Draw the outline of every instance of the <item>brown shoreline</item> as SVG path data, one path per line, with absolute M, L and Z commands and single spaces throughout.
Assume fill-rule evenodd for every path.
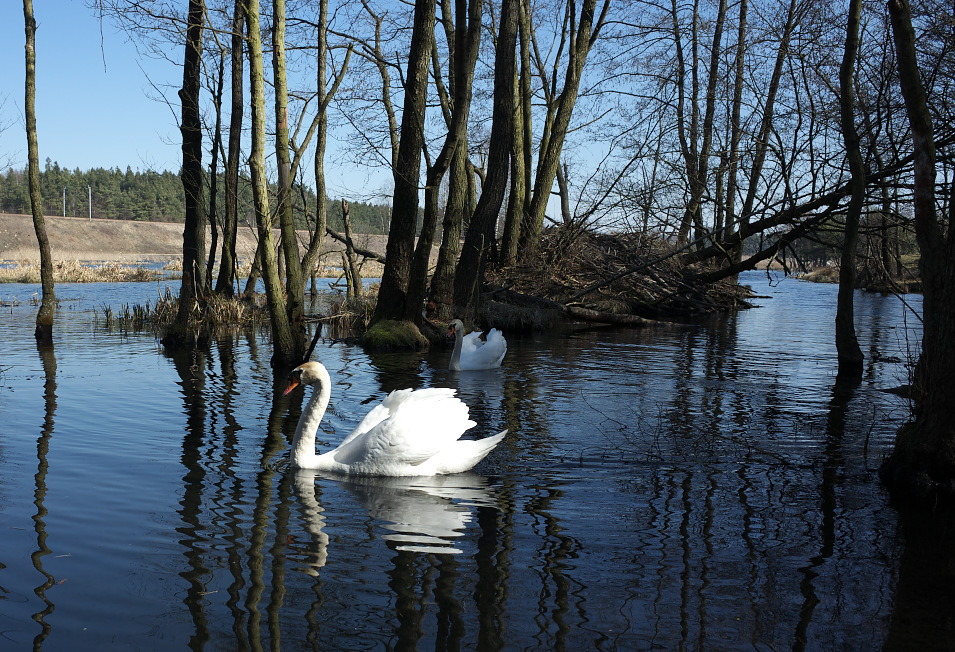
M 45 216 L 45 222 L 54 260 L 59 261 L 132 263 L 180 260 L 182 256 L 182 238 L 184 225 L 180 223 L 148 222 L 75 217 Z M 0 213 L 0 261 L 39 262 L 39 250 L 31 216 L 27 215 Z M 243 224 L 237 236 L 237 255 L 241 261 L 249 261 L 254 256 L 257 240 L 254 230 Z M 355 237 L 357 245 L 383 254 L 385 250 L 386 236 L 360 235 Z M 327 236 L 323 245 L 324 251 L 333 252 L 340 251 L 344 245 Z M 340 261 L 335 254 L 329 263 L 335 265 Z M 308 238 L 308 233 L 301 233 L 301 238 Z

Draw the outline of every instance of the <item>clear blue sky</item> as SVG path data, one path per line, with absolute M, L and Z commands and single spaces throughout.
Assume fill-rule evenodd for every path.
M 178 107 L 172 109 L 158 98 L 156 87 L 162 88 L 177 103 L 176 92 L 182 85 L 181 51 L 172 52 L 173 62 L 141 57 L 126 35 L 106 20 L 101 23 L 93 10 L 86 8 L 84 0 L 32 0 L 38 27 L 36 35 L 37 76 L 36 105 L 40 168 L 48 158 L 67 169 L 114 168 L 178 172 L 181 161 L 181 138 L 178 127 Z M 0 0 L 0 127 L 0 174 L 9 166 L 22 170 L 28 162 L 24 120 L 25 39 L 22 0 Z M 328 197 L 390 203 L 391 175 L 386 170 L 340 165 L 345 158 L 336 152 L 337 142 L 331 136 L 326 161 L 326 177 Z
M 169 62 L 140 59 L 133 45 L 107 22 L 101 22 L 82 0 L 34 0 L 34 14 L 39 26 L 36 34 L 37 78 L 36 105 L 40 166 L 49 158 L 64 168 L 86 170 L 92 168 L 146 169 L 179 171 L 181 155 L 176 117 L 167 105 L 157 100 L 143 69 L 156 84 L 181 83 L 181 69 Z M 0 123 L 7 128 L 0 134 L 0 165 L 26 166 L 26 139 L 24 129 L 24 20 L 21 0 L 0 0 L 0 86 Z

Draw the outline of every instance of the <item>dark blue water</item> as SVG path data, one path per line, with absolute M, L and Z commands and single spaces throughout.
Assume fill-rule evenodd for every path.
M 904 399 L 885 390 L 904 384 L 917 346 L 919 298 L 856 293 L 857 329 L 867 360 L 864 380 L 855 388 L 836 388 L 833 331 L 836 288 L 752 273 L 744 278 L 761 296 L 759 308 L 696 323 L 631 330 L 582 326 L 535 336 L 508 335 L 509 353 L 498 371 L 448 372 L 449 349 L 415 354 L 375 354 L 324 339 L 315 352 L 333 376 L 332 404 L 319 433 L 320 446 L 334 446 L 375 402 L 397 387 L 451 386 L 470 407 L 476 437 L 510 429 L 507 439 L 472 473 L 435 480 L 343 480 L 290 471 L 285 460 L 300 406 L 281 396 L 270 372 L 268 335 L 241 335 L 220 340 L 204 351 L 170 355 L 150 333 L 108 332 L 101 308 L 155 302 L 162 284 L 59 285 L 55 350 L 38 352 L 33 336 L 35 286 L 0 285 L 0 583 L 0 649 L 91 650 L 124 649 L 612 649 L 871 649 L 910 638 L 913 626 L 940 616 L 905 597 L 920 594 L 900 524 L 875 474 L 908 410 Z

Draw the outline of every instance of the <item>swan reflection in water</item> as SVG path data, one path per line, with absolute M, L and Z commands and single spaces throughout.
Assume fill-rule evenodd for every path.
M 294 470 L 294 483 L 306 529 L 312 537 L 314 549 L 301 552 L 307 565 L 300 570 L 313 575 L 327 562 L 329 537 L 324 531 L 325 511 L 317 496 L 316 481 L 320 478 L 332 480 L 349 492 L 377 523 L 381 538 L 395 543 L 398 550 L 439 554 L 459 554 L 463 551 L 454 546 L 454 540 L 461 537 L 474 516 L 474 507 L 497 507 L 496 492 L 485 477 L 469 472 L 448 475 L 415 477 L 364 477 L 336 476 L 309 470 Z

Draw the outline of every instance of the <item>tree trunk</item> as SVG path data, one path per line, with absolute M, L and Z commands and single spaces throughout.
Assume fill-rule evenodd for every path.
M 717 81 L 721 74 L 719 65 L 722 52 L 722 34 L 726 16 L 727 6 L 726 0 L 719 0 L 710 54 L 703 124 L 699 124 L 700 105 L 698 72 L 700 67 L 698 26 L 699 22 L 698 4 L 694 5 L 692 21 L 692 59 L 690 70 L 692 80 L 690 102 L 690 127 L 687 133 L 683 107 L 684 95 L 682 39 L 677 10 L 677 2 L 673 0 L 672 7 L 674 39 L 677 47 L 678 71 L 678 130 L 689 189 L 689 197 L 678 233 L 677 243 L 682 246 L 688 243 L 691 226 L 696 232 L 693 239 L 699 238 L 703 229 L 702 211 L 709 165 L 710 148 L 712 143 Z
M 188 328 L 190 319 L 195 313 L 205 286 L 205 266 L 204 262 L 206 220 L 202 160 L 202 127 L 199 103 L 201 84 L 201 65 L 202 35 L 205 10 L 204 0 L 190 0 L 187 26 L 183 72 L 183 86 L 179 93 L 182 105 L 181 131 L 183 160 L 181 175 L 185 200 L 185 222 L 183 234 L 183 259 L 182 279 L 177 316 L 175 321 L 163 339 L 163 343 L 169 345 L 192 343 L 196 337 Z
M 865 169 L 854 121 L 854 104 L 853 81 L 859 42 L 859 27 L 861 16 L 861 0 L 850 0 L 845 50 L 840 72 L 840 100 L 841 124 L 851 175 L 850 187 L 852 192 L 845 218 L 844 241 L 840 268 L 835 331 L 838 365 L 837 378 L 861 377 L 863 370 L 863 355 L 856 336 L 854 325 L 853 301 L 856 277 L 856 256 L 859 222 L 865 198 Z
M 319 10 L 319 23 L 317 29 L 316 76 L 316 88 L 319 113 L 317 117 L 315 150 L 313 160 L 313 170 L 316 200 L 315 215 L 314 246 L 310 246 L 303 259 L 303 274 L 313 275 L 315 266 L 321 254 L 321 247 L 327 225 L 327 199 L 324 169 L 324 159 L 327 147 L 327 104 L 329 100 L 326 90 L 327 50 L 327 0 L 321 0 Z M 344 209 L 345 200 L 342 199 Z
M 556 177 L 560 207 L 561 221 L 564 226 L 570 226 L 573 221 L 570 208 L 569 188 L 567 182 L 567 166 L 565 160 L 562 165 L 558 165 L 556 173 Z
M 600 16 L 595 19 L 596 0 L 584 0 L 581 11 L 580 20 L 575 33 L 571 35 L 572 43 L 563 89 L 557 100 L 557 107 L 552 127 L 547 132 L 547 141 L 541 144 L 537 171 L 528 213 L 529 230 L 526 237 L 521 236 L 525 246 L 523 257 L 527 260 L 535 255 L 543 226 L 544 216 L 560 160 L 563 143 L 569 128 L 586 59 L 598 36 L 609 7 L 609 0 L 605 0 Z
M 443 13 L 450 44 L 449 75 L 452 98 L 444 95 L 445 113 L 450 116 L 447 133 L 441 152 L 427 171 L 423 223 L 415 251 L 409 282 L 405 318 L 420 326 L 423 322 L 422 308 L 425 296 L 433 242 L 438 216 L 438 198 L 440 184 L 456 152 L 464 146 L 471 101 L 471 91 L 480 42 L 482 0 L 455 0 L 454 25 L 446 25 L 450 18 L 450 2 L 444 2 Z M 438 69 L 435 51 L 435 69 L 437 77 Z
M 346 273 L 347 283 L 347 298 L 357 298 L 361 297 L 363 293 L 362 280 L 359 268 L 357 263 L 350 221 L 348 202 L 344 198 L 341 200 L 342 212 L 342 218 L 344 230 L 346 248 L 343 255 L 344 261 L 343 271 Z
M 734 75 L 734 90 L 730 124 L 730 150 L 726 183 L 725 231 L 719 238 L 724 240 L 734 229 L 738 230 L 736 208 L 736 201 L 740 156 L 739 150 L 742 137 L 741 112 L 745 69 L 745 51 L 747 22 L 748 0 L 740 0 Z M 730 248 L 729 264 L 738 264 L 742 259 L 742 241 L 738 246 Z
M 521 233 L 530 231 L 530 225 L 527 221 L 532 183 L 532 109 L 530 53 L 530 22 L 526 0 L 518 0 L 518 34 L 520 65 L 515 75 L 515 111 L 513 125 L 514 134 L 511 146 L 511 170 L 510 189 L 501 246 L 501 263 L 506 266 L 516 265 L 519 256 Z
M 916 368 L 912 390 L 914 402 L 914 422 L 905 426 L 898 432 L 894 451 L 882 466 L 880 474 L 895 497 L 912 499 L 916 504 L 932 509 L 942 504 L 951 505 L 955 497 L 955 422 L 951 417 L 951 407 L 955 398 L 955 303 L 955 243 L 950 227 L 946 237 L 944 223 L 937 217 L 935 204 L 936 160 L 932 120 L 916 59 L 915 37 L 911 22 L 911 10 L 907 0 L 888 0 L 888 6 L 896 48 L 900 84 L 911 128 L 914 156 L 914 216 L 916 236 L 921 251 L 920 270 L 923 289 L 923 325 L 922 348 Z
M 468 194 L 469 178 L 467 162 L 467 141 L 465 137 L 453 154 L 449 172 L 448 193 L 442 224 L 442 241 L 439 251 L 437 265 L 431 281 L 431 298 L 435 305 L 439 317 L 449 319 L 453 317 L 453 291 L 455 270 L 460 252 L 461 236 L 464 229 L 465 216 L 468 212 Z
M 214 105 L 215 111 L 215 122 L 210 169 L 210 186 L 209 209 L 210 242 L 205 275 L 206 286 L 204 291 L 208 294 L 212 289 L 212 282 L 218 242 L 218 209 L 217 205 L 218 193 L 218 165 L 222 136 L 222 97 L 224 82 L 225 58 L 225 49 L 220 52 Z
M 262 276 L 265 286 L 274 347 L 272 361 L 273 369 L 280 370 L 292 367 L 302 362 L 297 352 L 288 317 L 274 246 L 265 167 L 265 120 L 264 73 L 259 20 L 259 0 L 247 0 L 246 18 L 250 75 L 251 112 L 252 116 L 251 150 L 249 160 L 259 246 L 259 255 Z
M 496 45 L 494 88 L 494 103 L 488 155 L 487 175 L 478 204 L 467 230 L 460 260 L 456 270 L 454 288 L 454 304 L 469 314 L 476 308 L 483 270 L 485 248 L 494 236 L 494 228 L 503 200 L 507 182 L 511 144 L 513 138 L 514 94 L 514 79 L 516 63 L 515 49 L 519 9 L 517 5 L 518 0 L 505 0 L 501 6 L 500 29 Z
M 406 316 L 408 283 L 411 269 L 418 209 L 418 192 L 421 154 L 423 143 L 428 80 L 428 67 L 434 35 L 436 0 L 417 0 L 409 57 L 396 166 L 393 170 L 394 188 L 392 219 L 386 251 L 386 261 L 372 323 L 384 320 L 401 320 Z
M 786 59 L 789 55 L 789 44 L 794 30 L 798 22 L 797 15 L 797 0 L 791 0 L 788 10 L 787 18 L 766 96 L 760 127 L 755 139 L 755 151 L 748 181 L 748 188 L 738 220 L 737 233 L 745 229 L 749 222 L 759 187 L 759 178 L 762 173 L 769 144 L 769 138 L 772 131 L 775 102 Z M 739 241 L 739 250 L 733 250 L 733 259 L 739 261 L 742 256 L 742 241 Z
M 527 188 L 524 183 L 524 166 L 523 137 L 524 130 L 523 117 L 523 105 L 526 100 L 520 92 L 520 76 L 516 74 L 514 79 L 515 89 L 515 109 L 513 121 L 513 134 L 511 143 L 510 176 L 510 188 L 505 216 L 501 247 L 501 263 L 506 266 L 516 265 L 519 249 L 519 239 L 527 192 Z
M 291 352 L 292 358 L 303 360 L 307 346 L 304 319 L 304 281 L 294 221 L 293 204 L 291 196 L 292 174 L 289 148 L 288 95 L 286 76 L 285 35 L 285 0 L 273 0 L 272 52 L 275 105 L 275 142 L 277 177 L 277 200 L 276 212 L 279 219 L 286 274 L 286 307 L 293 348 Z
M 41 266 L 41 284 L 42 296 L 40 308 L 36 318 L 35 337 L 39 345 L 52 345 L 56 302 L 53 278 L 53 264 L 51 246 L 46 232 L 40 192 L 39 171 L 39 161 L 35 106 L 35 63 L 36 59 L 35 46 L 36 23 L 33 12 L 32 0 L 23 0 L 25 32 L 25 113 L 28 150 L 28 179 L 31 209 L 35 231 L 38 242 Z
M 234 284 L 237 280 L 236 244 L 238 227 L 238 197 L 239 163 L 241 152 L 241 136 L 243 113 L 243 30 L 245 6 L 244 0 L 235 0 L 232 26 L 233 30 L 231 45 L 231 106 L 228 151 L 225 174 L 225 185 L 226 203 L 223 224 L 223 239 L 219 273 L 216 285 L 216 294 L 231 297 L 235 293 Z
M 261 277 L 262 263 L 261 264 L 262 256 L 263 242 L 258 239 L 255 253 L 254 253 L 252 262 L 242 295 L 246 300 L 250 300 L 254 298 L 256 294 L 256 289 L 258 281 Z M 253 205 L 253 210 L 256 208 Z
M 313 162 L 316 202 L 315 225 L 301 260 L 302 277 L 314 276 L 314 269 L 321 253 L 323 242 L 327 227 L 327 197 L 324 170 L 324 160 L 327 143 L 328 107 L 348 69 L 353 48 L 353 43 L 348 45 L 340 70 L 335 73 L 331 86 L 326 88 L 328 44 L 327 40 L 328 0 L 319 0 L 319 19 L 316 28 L 316 92 L 317 110 L 308 131 L 301 144 L 290 143 L 290 147 L 295 153 L 291 168 L 291 178 L 297 177 L 296 171 L 312 137 L 316 137 Z M 304 285 L 300 292 L 304 298 Z M 303 205 L 306 200 L 303 193 Z

